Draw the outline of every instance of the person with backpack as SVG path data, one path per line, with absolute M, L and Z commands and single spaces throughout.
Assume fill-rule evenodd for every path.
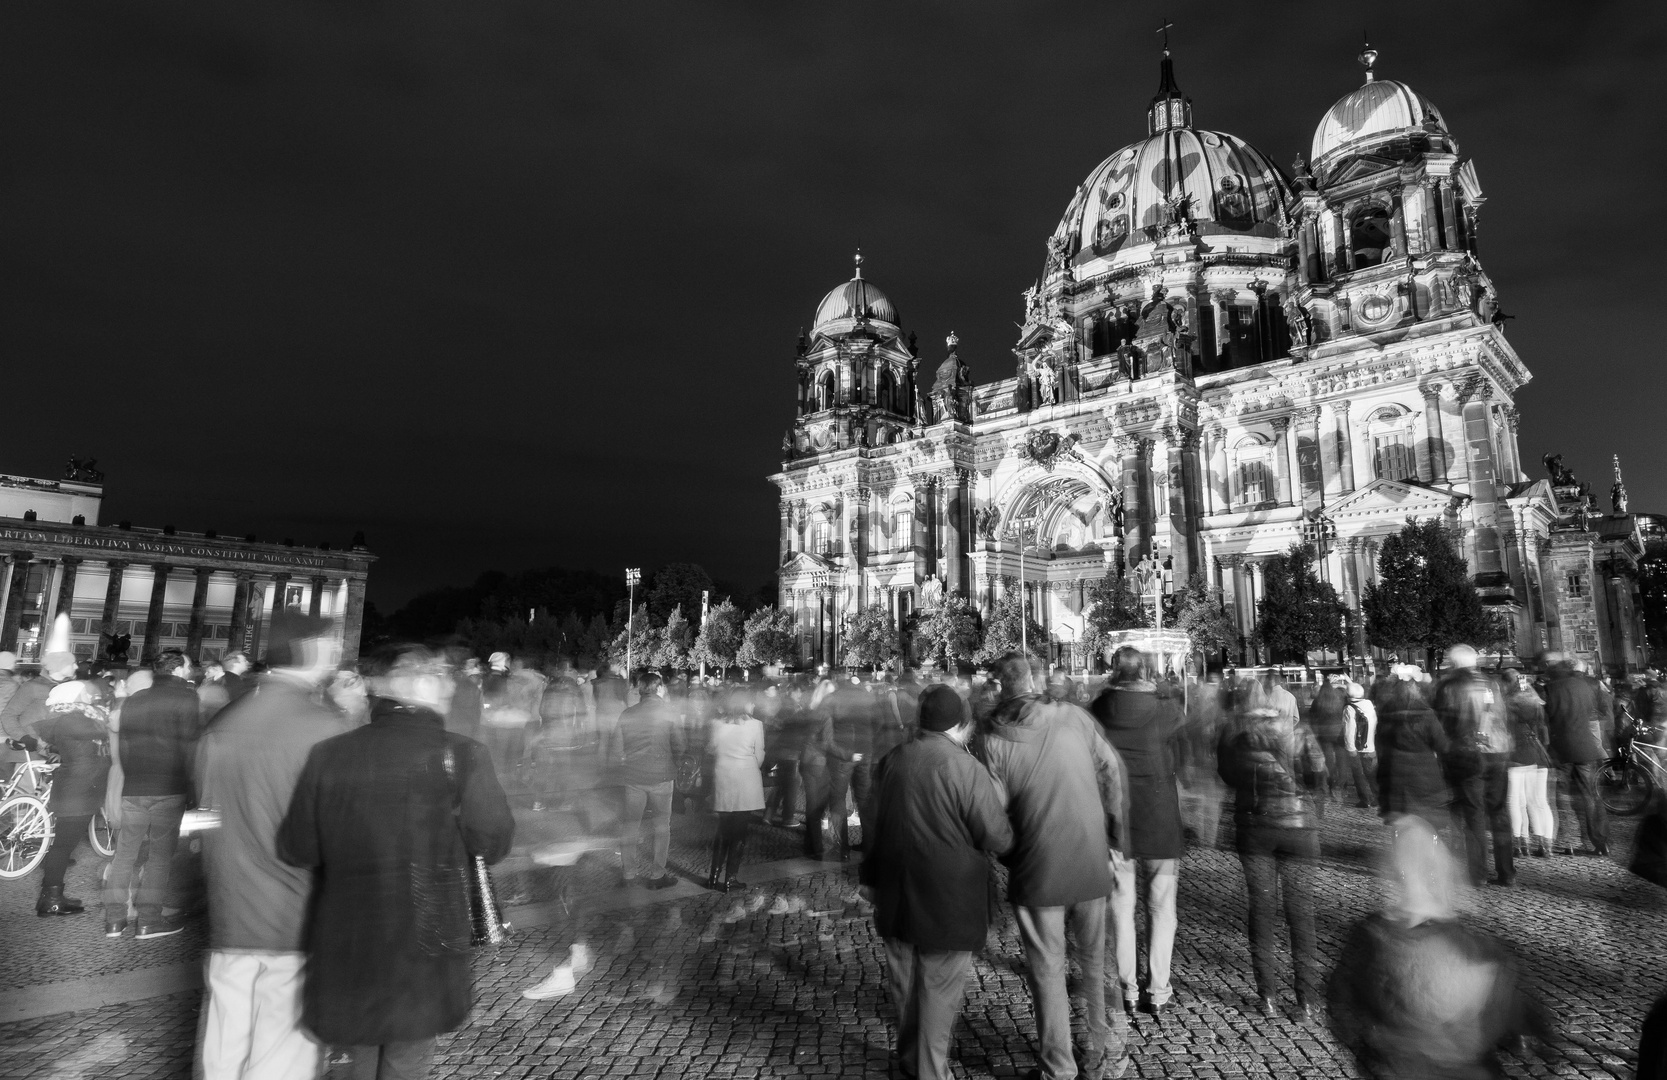
M 1377 715 L 1373 702 L 1368 699 L 1361 684 L 1350 681 L 1347 686 L 1347 702 L 1343 714 L 1341 741 L 1349 775 L 1356 789 L 1359 808 L 1376 808 L 1378 804 L 1376 739 Z
M 1453 797 L 1453 823 L 1464 838 L 1471 883 L 1478 886 L 1488 882 L 1487 851 L 1491 839 L 1494 859 L 1495 885 L 1510 886 L 1515 881 L 1514 846 L 1509 810 L 1509 778 L 1514 743 L 1509 713 L 1502 690 L 1492 677 L 1477 668 L 1478 654 L 1474 648 L 1460 644 L 1447 651 L 1449 671 L 1436 686 L 1432 704 L 1450 744 L 1442 762 Z
M 1315 936 L 1312 867 L 1319 855 L 1316 799 L 1325 797 L 1326 772 L 1323 752 L 1310 728 L 1297 722 L 1294 711 L 1280 709 L 1280 699 L 1265 682 L 1246 694 L 1241 715 L 1225 733 L 1217 754 L 1221 778 L 1234 789 L 1238 850 L 1249 897 L 1248 933 L 1260 1012 L 1269 1019 L 1280 1015 L 1274 1000 L 1276 928 L 1281 899 L 1291 938 L 1297 1007 L 1311 1018 L 1319 1001 L 1320 979 Z

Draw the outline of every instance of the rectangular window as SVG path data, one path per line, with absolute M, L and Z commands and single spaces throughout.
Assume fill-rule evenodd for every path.
M 1270 501 L 1272 486 L 1266 461 L 1259 457 L 1254 459 L 1240 462 L 1237 471 L 1237 479 L 1236 506 L 1253 506 Z
M 1323 476 L 1320 449 L 1317 441 L 1309 436 L 1302 436 L 1298 438 L 1297 451 L 1298 465 L 1301 487 L 1305 495 L 1320 493 L 1323 483 Z
M 1380 479 L 1399 480 L 1416 478 L 1416 465 L 1412 447 L 1407 442 L 1407 433 L 1399 431 L 1373 437 L 1374 468 L 1375 476 Z
M 113 632 L 118 635 L 133 633 L 133 624 L 131 620 L 116 620 Z
M 1584 597 L 1586 594 L 1586 587 L 1583 577 L 1579 574 L 1570 574 L 1568 577 L 1568 591 L 1570 596 L 1575 597 Z
M 88 625 L 89 620 L 84 618 L 75 618 L 70 620 L 71 632 L 77 634 L 84 634 L 89 632 Z

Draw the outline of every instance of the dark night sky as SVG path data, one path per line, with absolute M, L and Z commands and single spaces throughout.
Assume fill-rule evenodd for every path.
M 1524 460 L 1555 450 L 1604 491 L 1610 453 L 1622 454 L 1635 508 L 1667 511 L 1667 467 L 1658 448 L 1663 352 L 1652 326 L 1667 309 L 1655 215 L 1667 175 L 1667 4 L 1302 3 L 760 4 L 237 0 L 193 3 L 18 0 L 0 11 L 0 254 L 6 264 L 0 321 L 9 388 L 3 472 L 55 477 L 70 453 L 96 456 L 108 474 L 105 519 L 340 543 L 361 527 L 380 556 L 370 595 L 386 611 L 425 587 L 471 580 L 479 570 L 555 563 L 606 570 L 686 558 L 750 586 L 769 579 L 777 540 L 773 471 L 793 403 L 792 344 L 824 292 L 847 278 L 855 245 L 934 363 L 951 328 L 980 380 L 1009 374 L 1021 296 L 1074 189 L 1098 162 L 1144 134 L 1143 109 L 1156 86 L 1159 12 L 1173 18 L 1177 71 L 1200 126 L 1237 133 L 1283 164 L 1304 153 L 1324 109 L 1361 81 L 1355 55 L 1366 23 L 1384 76 L 1404 80 L 1439 105 L 1484 184 L 1482 255 L 1534 380 L 1522 394 Z

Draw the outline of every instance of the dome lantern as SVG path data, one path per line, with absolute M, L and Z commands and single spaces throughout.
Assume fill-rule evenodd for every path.
M 1160 71 L 1160 84 L 1157 95 L 1151 101 L 1148 112 L 1148 134 L 1152 135 L 1178 128 L 1190 128 L 1193 122 L 1191 101 L 1180 90 L 1176 82 L 1168 40 L 1168 29 L 1174 24 L 1164 21 L 1157 30 L 1165 36 Z

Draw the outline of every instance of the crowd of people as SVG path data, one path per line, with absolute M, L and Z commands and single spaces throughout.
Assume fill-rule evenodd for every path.
M 1071 678 L 1015 653 L 974 677 L 831 673 L 733 681 L 581 671 L 495 653 L 485 660 L 407 645 L 345 671 L 330 623 L 291 610 L 277 615 L 261 670 L 237 655 L 207 666 L 167 651 L 141 670 L 94 672 L 67 652 L 48 650 L 36 675 L 0 677 L 0 721 L 15 755 L 51 750 L 58 758 L 50 808 L 58 822 L 35 909 L 42 917 L 79 915 L 87 905 L 65 893 L 65 872 L 90 819 L 102 808 L 117 838 L 100 897 L 107 937 L 166 938 L 206 908 L 209 940 L 201 1061 L 206 1078 L 315 1076 L 325 1047 L 348 1048 L 355 1077 L 426 1076 L 437 1036 L 463 1024 L 472 1003 L 469 950 L 478 929 L 485 866 L 497 864 L 497 901 L 523 903 L 546 874 L 575 929 L 528 999 L 569 995 L 592 964 L 573 875 L 582 858 L 607 862 L 621 886 L 665 890 L 685 878 L 742 900 L 746 846 L 759 828 L 798 830 L 804 856 L 841 863 L 861 855 L 860 890 L 882 938 L 903 1076 L 943 1078 L 974 955 L 986 945 L 1001 881 L 1017 925 L 1036 1019 L 1037 1077 L 1120 1077 L 1129 1063 L 1127 1016 L 1171 1009 L 1178 891 L 1188 845 L 1215 846 L 1229 820 L 1246 890 L 1256 1015 L 1328 1021 L 1373 1076 L 1484 1075 L 1516 1037 L 1552 1038 L 1546 1014 L 1522 989 L 1511 953 L 1458 921 L 1465 889 L 1515 884 L 1517 858 L 1607 854 L 1610 841 L 1596 770 L 1631 727 L 1667 729 L 1667 687 L 1650 677 L 1618 690 L 1557 653 L 1533 677 L 1512 665 L 1484 671 L 1474 648 L 1454 647 L 1437 673 L 1392 664 L 1367 686 L 1345 674 L 1288 685 L 1276 670 L 1182 681 L 1123 649 L 1105 677 Z M 1381 814 L 1393 870 L 1384 908 L 1355 927 L 1343 966 L 1321 970 L 1312 895 L 1323 815 L 1345 801 Z M 712 839 L 704 867 L 671 865 L 671 821 L 679 812 L 704 822 Z M 1290 945 L 1291 998 L 1280 987 L 1279 923 Z M 1080 1046 L 1072 1035 L 1073 987 L 1085 1021 Z

